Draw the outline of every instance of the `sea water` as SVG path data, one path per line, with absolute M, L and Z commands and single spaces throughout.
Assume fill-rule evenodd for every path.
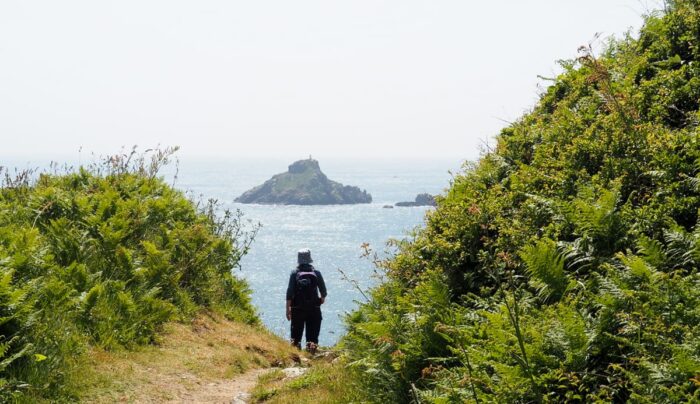
M 364 298 L 361 291 L 375 285 L 378 280 L 373 275 L 374 267 L 369 259 L 362 257 L 362 243 L 368 243 L 377 253 L 384 254 L 386 240 L 407 238 L 414 227 L 422 225 L 428 207 L 383 207 L 401 201 L 412 201 L 418 193 L 440 194 L 448 187 L 452 172 L 459 170 L 460 161 L 406 161 L 336 160 L 320 161 L 321 170 L 332 180 L 366 189 L 374 198 L 371 204 L 319 206 L 292 206 L 241 204 L 232 202 L 239 195 L 254 186 L 261 184 L 275 174 L 285 172 L 292 161 L 278 160 L 184 160 L 180 162 L 176 187 L 193 193 L 198 197 L 217 199 L 225 208 L 242 210 L 245 218 L 262 225 L 251 247 L 249 254 L 243 258 L 240 269 L 235 273 L 248 281 L 252 290 L 252 299 L 264 324 L 275 333 L 285 338 L 289 338 L 289 324 L 285 317 L 285 295 L 290 273 L 296 267 L 296 252 L 302 248 L 310 248 L 316 269 L 322 272 L 328 291 L 326 303 L 322 306 L 323 318 L 319 342 L 323 345 L 334 345 L 344 332 L 343 316 L 354 309 Z

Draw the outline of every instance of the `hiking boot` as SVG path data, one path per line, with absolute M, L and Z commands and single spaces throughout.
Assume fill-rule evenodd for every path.
M 301 346 L 300 341 L 292 340 L 291 341 L 291 345 L 295 347 L 300 350 L 301 350 Z M 308 344 L 307 345 L 308 347 Z
M 307 342 L 306 346 L 306 350 L 312 355 L 316 353 L 318 347 L 316 343 L 312 342 Z

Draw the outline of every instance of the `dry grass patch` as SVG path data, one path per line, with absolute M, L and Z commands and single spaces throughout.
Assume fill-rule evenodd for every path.
M 258 383 L 252 391 L 252 402 L 276 404 L 301 404 L 305 403 L 326 404 L 357 402 L 362 401 L 350 371 L 342 361 L 327 362 L 323 358 L 311 361 L 311 368 L 304 374 L 295 378 L 287 378 L 282 371 L 270 372 L 263 375 L 258 379 Z
M 234 385 L 245 378 L 236 376 L 253 369 L 260 369 L 275 366 L 286 366 L 299 361 L 299 354 L 284 341 L 260 327 L 256 327 L 229 321 L 217 315 L 203 314 L 188 324 L 176 323 L 167 323 L 160 344 L 139 348 L 135 351 L 122 351 L 112 352 L 95 349 L 89 355 L 88 364 L 81 370 L 84 387 L 81 397 L 85 402 L 157 402 L 178 401 L 215 401 L 220 394 L 223 398 L 241 386 Z M 252 384 L 262 372 L 251 372 Z

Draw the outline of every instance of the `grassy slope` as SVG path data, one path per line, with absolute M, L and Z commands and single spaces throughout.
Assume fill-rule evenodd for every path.
M 355 381 L 342 360 L 336 360 L 332 362 L 324 358 L 312 360 L 310 370 L 299 378 L 288 380 L 281 371 L 271 372 L 259 378 L 258 384 L 252 392 L 254 402 L 274 404 L 302 404 L 306 403 L 323 404 L 331 404 L 345 402 L 362 402 L 364 397 L 359 391 L 360 387 Z
M 168 323 L 157 344 L 138 348 L 132 351 L 121 350 L 107 351 L 97 348 L 91 350 L 78 376 L 84 382 L 80 396 L 81 402 L 110 403 L 118 401 L 159 402 L 172 400 L 197 402 L 201 400 L 232 399 L 233 395 L 227 396 L 227 382 L 239 375 L 252 369 L 274 366 L 289 366 L 299 360 L 299 352 L 290 347 L 288 343 L 259 327 L 230 321 L 220 316 L 202 313 L 189 323 Z
M 306 191 L 310 194 L 322 192 L 322 190 L 314 187 L 321 184 L 321 178 L 322 174 L 318 171 L 314 171 L 310 169 L 300 173 L 284 173 L 275 177 L 276 180 L 273 189 L 275 193 L 298 192 L 300 189 Z

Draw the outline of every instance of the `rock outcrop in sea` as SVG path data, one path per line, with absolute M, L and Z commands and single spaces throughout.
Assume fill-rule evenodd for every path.
M 409 202 L 399 202 L 395 205 L 401 207 L 422 206 L 436 206 L 436 202 L 434 196 L 427 193 L 421 193 L 416 196 L 415 201 Z
M 355 186 L 347 186 L 331 180 L 321 171 L 318 160 L 310 159 L 297 161 L 290 165 L 287 172 L 275 175 L 263 184 L 247 191 L 234 200 L 238 202 L 245 203 L 292 205 L 325 205 L 371 203 L 372 199 L 371 195 L 365 191 Z

